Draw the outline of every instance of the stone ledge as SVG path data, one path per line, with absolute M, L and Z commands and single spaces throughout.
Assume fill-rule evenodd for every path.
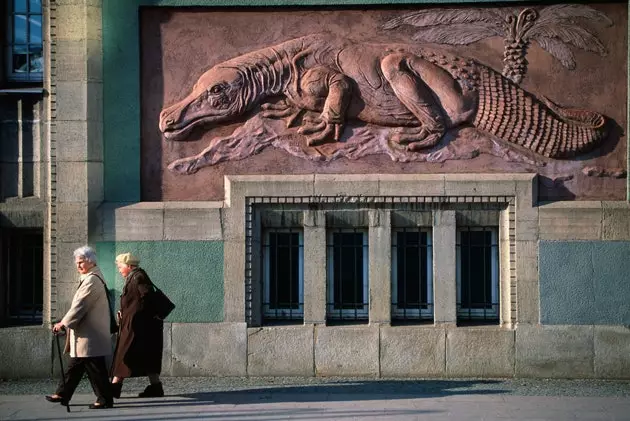
M 344 194 L 344 186 L 351 186 L 353 192 L 360 192 L 359 195 L 372 196 L 394 195 L 399 196 L 420 196 L 425 195 L 434 196 L 457 195 L 476 196 L 514 196 L 522 192 L 531 192 L 533 182 L 537 176 L 536 174 L 523 173 L 509 174 L 464 173 L 460 174 L 323 174 L 301 175 L 252 175 L 224 176 L 226 206 L 245 197 L 312 196 L 335 196 Z M 532 198 L 526 198 L 530 204 Z M 419 189 L 419 183 L 423 188 Z
M 128 204 L 124 203 L 104 203 L 97 210 L 97 218 L 96 229 L 94 233 L 96 241 L 172 241 L 176 240 L 205 241 L 223 241 L 223 233 L 222 214 L 223 202 L 140 202 Z

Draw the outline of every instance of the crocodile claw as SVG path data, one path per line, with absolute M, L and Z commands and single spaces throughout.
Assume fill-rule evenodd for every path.
M 298 133 L 303 134 L 307 136 L 307 146 L 314 146 L 328 142 L 336 142 L 340 139 L 343 129 L 343 125 L 336 123 L 330 123 L 319 117 L 315 118 L 305 118 L 302 126 L 298 131 Z

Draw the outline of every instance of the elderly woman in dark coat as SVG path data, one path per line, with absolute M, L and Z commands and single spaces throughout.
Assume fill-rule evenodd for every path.
M 119 272 L 125 279 L 118 316 L 120 328 L 120 332 L 113 361 L 112 372 L 113 372 L 112 387 L 115 397 L 119 399 L 124 378 L 133 377 L 148 376 L 150 383 L 138 397 L 163 397 L 164 393 L 160 378 L 163 341 L 163 321 L 156 316 L 149 303 L 149 298 L 153 290 L 153 284 L 144 270 L 139 267 L 139 260 L 129 252 L 116 256 L 116 264 Z

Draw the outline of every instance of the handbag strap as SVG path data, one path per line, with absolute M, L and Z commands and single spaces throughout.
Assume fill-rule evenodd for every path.
M 108 306 L 111 318 L 114 318 L 114 316 L 111 304 L 111 300 L 110 298 L 108 289 L 104 281 L 98 274 L 94 273 L 91 274 L 95 276 L 101 281 L 106 293 L 107 303 L 108 301 Z

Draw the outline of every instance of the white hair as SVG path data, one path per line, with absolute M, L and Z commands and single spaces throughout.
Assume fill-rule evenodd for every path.
M 75 250 L 73 254 L 75 259 L 80 257 L 87 261 L 97 264 L 97 258 L 96 253 L 91 247 L 87 246 L 83 246 Z

